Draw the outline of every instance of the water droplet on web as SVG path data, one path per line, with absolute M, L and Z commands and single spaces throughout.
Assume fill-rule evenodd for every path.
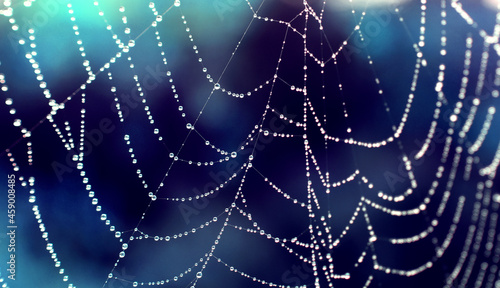
M 232 158 L 236 158 L 237 154 L 237 152 L 232 152 L 231 155 Z
M 123 251 L 122 251 L 119 253 L 119 257 L 122 258 L 126 257 L 125 256 L 125 252 Z
M 202 276 L 203 276 L 201 271 L 199 272 L 197 272 L 196 277 L 199 278 L 197 279 L 202 278 Z
M 175 0 L 174 2 L 174 6 L 177 7 L 179 7 L 181 4 L 180 0 Z
M 5 104 L 9 106 L 13 104 L 13 100 L 11 98 L 7 98 L 5 101 Z
M 187 129 L 191 130 L 192 128 L 192 124 L 191 123 L 187 123 L 186 126 Z
M 13 123 L 14 126 L 17 127 L 21 126 L 21 120 L 19 119 L 15 119 Z
M 122 249 L 124 250 L 128 249 L 128 244 L 127 243 L 123 243 L 122 245 Z
M 159 22 L 163 21 L 162 20 L 162 16 L 160 15 L 159 15 L 156 17 L 156 21 Z
M 214 86 L 215 89 L 217 90 L 221 88 L 219 83 L 215 83 Z

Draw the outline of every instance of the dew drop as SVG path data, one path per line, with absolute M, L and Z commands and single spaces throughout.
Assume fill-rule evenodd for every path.
M 203 276 L 201 271 L 199 272 L 197 272 L 196 277 L 199 278 L 197 279 L 202 278 L 202 276 Z
M 237 152 L 232 152 L 231 154 L 231 158 L 236 158 L 237 154 Z

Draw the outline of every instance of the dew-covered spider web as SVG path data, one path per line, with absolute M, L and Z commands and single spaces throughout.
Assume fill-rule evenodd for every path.
M 62 0 L 4 1 L 0 4 L 1 186 L 6 192 L 8 175 L 16 176 L 16 206 L 15 271 L 9 270 L 7 192 L 2 194 L 2 220 L 0 284 L 6 287 L 397 287 L 500 287 L 499 189 L 496 175 L 500 160 L 500 123 L 495 111 L 499 105 L 500 67 L 500 15 L 496 1 L 406 1 L 260 0 L 70 1 Z

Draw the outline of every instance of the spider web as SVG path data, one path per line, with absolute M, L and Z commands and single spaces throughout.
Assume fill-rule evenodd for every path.
M 2 173 L 16 175 L 17 184 L 17 280 L 9 279 L 5 267 L 0 272 L 2 287 L 216 287 L 423 287 L 497 287 L 499 282 L 500 238 L 497 229 L 500 198 L 495 178 L 500 159 L 498 120 L 495 116 L 498 104 L 500 13 L 474 1 L 374 1 L 266 1 L 242 0 L 139 2 L 112 2 L 40 1 L 4 1 L 1 9 L 0 80 L 2 99 Z M 2 248 L 2 259 L 8 259 L 7 250 Z

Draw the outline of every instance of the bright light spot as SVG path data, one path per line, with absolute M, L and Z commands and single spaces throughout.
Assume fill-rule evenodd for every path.
M 500 0 L 483 0 L 482 2 L 484 6 L 493 10 L 497 10 L 499 8 Z
M 348 0 L 331 0 L 327 2 L 329 2 L 333 8 L 341 10 L 348 9 L 358 9 L 368 7 L 392 6 L 396 7 L 395 6 L 408 2 L 408 0 L 362 0 L 352 1 L 352 2 Z
M 10 8 L 8 8 L 4 10 L 0 10 L 0 15 L 3 15 L 7 17 L 11 17 L 13 14 L 13 9 L 9 7 Z

